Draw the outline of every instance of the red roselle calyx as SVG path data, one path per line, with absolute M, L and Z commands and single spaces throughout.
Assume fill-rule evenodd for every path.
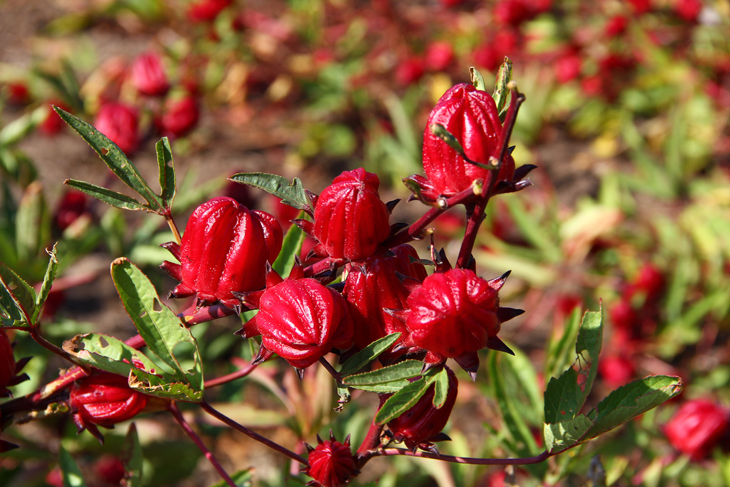
M 181 245 L 171 242 L 164 245 L 182 264 L 176 264 L 165 261 L 160 267 L 181 283 L 171 292 L 171 297 L 184 297 L 196 295 L 200 305 L 213 303 L 219 301 L 230 308 L 240 307 L 240 301 L 231 293 L 245 292 L 262 289 L 265 285 L 266 262 L 273 262 L 280 252 L 283 237 L 281 227 L 274 217 L 262 211 L 250 211 L 232 198 L 219 197 L 202 204 L 193 213 L 188 222 Z
M 728 433 L 728 427 L 730 423 L 730 411 L 709 400 L 699 399 L 688 401 L 682 405 L 671 420 L 665 426 L 664 431 L 671 444 L 678 450 L 688 455 L 694 460 L 700 460 L 708 455 L 716 444 Z
M 404 319 L 410 332 L 410 343 L 427 351 L 425 364 L 443 363 L 447 358 L 452 358 L 475 378 L 479 363 L 477 351 L 486 347 L 512 353 L 497 337 L 502 323 L 524 312 L 509 308 L 500 308 L 498 292 L 504 284 L 509 273 L 488 281 L 479 277 L 470 269 L 452 269 L 445 272 L 432 274 L 425 279 L 422 285 L 413 290 L 407 299 L 408 309 L 404 312 L 394 312 L 395 315 Z
M 104 439 L 96 426 L 109 427 L 132 418 L 141 412 L 147 406 L 148 400 L 147 396 L 129 387 L 126 377 L 104 372 L 98 375 L 86 377 L 74 383 L 70 391 L 69 406 L 73 414 L 73 419 L 80 432 L 86 429 L 101 441 Z
M 16 374 L 16 364 L 11 344 L 5 330 L 0 329 L 0 397 L 11 395 L 7 388 L 11 383 Z
M 272 269 L 266 274 L 266 290 L 261 293 L 252 293 L 242 296 L 243 303 L 260 309 L 258 314 L 246 323 L 238 333 L 245 338 L 262 335 L 262 345 L 255 363 L 265 361 L 276 353 L 296 369 L 301 378 L 303 373 L 303 369 L 315 363 L 334 348 L 345 350 L 352 345 L 353 325 L 345 302 L 340 293 L 311 278 L 303 278 L 303 268 L 296 265 L 288 279 L 284 280 Z
M 137 57 L 132 64 L 130 70 L 131 81 L 133 86 L 142 94 L 150 96 L 160 96 L 166 94 L 170 87 L 161 58 L 157 53 L 152 52 L 148 52 Z
M 359 473 L 356 468 L 355 460 L 351 451 L 349 434 L 344 443 L 337 442 L 330 431 L 330 440 L 324 441 L 317 435 L 318 444 L 316 448 L 306 445 L 309 455 L 308 461 L 309 465 L 305 472 L 314 479 L 305 485 L 321 487 L 340 487 L 346 484 Z
M 419 448 L 430 451 L 435 449 L 431 442 L 449 440 L 448 436 L 441 433 L 449 418 L 458 393 L 458 380 L 451 369 L 445 367 L 448 377 L 449 387 L 446 400 L 442 407 L 437 409 L 433 404 L 435 392 L 435 385 L 432 385 L 414 406 L 395 419 L 387 423 L 390 435 L 397 442 L 405 442 L 406 447 L 413 451 Z M 380 396 L 381 405 L 387 400 L 390 394 Z
M 424 171 L 428 180 L 416 176 L 412 176 L 424 189 L 424 193 L 430 200 L 440 195 L 451 196 L 469 188 L 475 179 L 482 179 L 487 182 L 491 171 L 467 162 L 463 157 L 432 132 L 431 125 L 440 124 L 457 139 L 464 149 L 464 153 L 470 160 L 483 164 L 488 163 L 489 159 L 497 153 L 502 126 L 496 104 L 488 93 L 476 89 L 473 85 L 462 83 L 454 86 L 444 94 L 430 114 L 424 135 L 423 156 Z M 498 176 L 499 181 L 511 181 L 514 175 L 515 165 L 513 158 L 507 153 L 502 163 Z
M 298 225 L 319 241 L 320 245 L 312 251 L 319 256 L 329 256 L 332 260 L 341 262 L 366 258 L 374 254 L 379 244 L 386 240 L 390 233 L 388 208 L 380 199 L 378 191 L 379 179 L 377 175 L 366 172 L 362 167 L 352 171 L 346 171 L 334 179 L 332 185 L 325 189 L 317 199 L 313 223 L 304 221 L 295 221 Z
M 392 249 L 388 256 L 384 251 L 357 264 L 348 264 L 345 285 L 343 292 L 354 324 L 354 347 L 359 350 L 376 340 L 392 333 L 401 332 L 401 337 L 390 349 L 379 356 L 378 360 L 385 364 L 391 363 L 406 352 L 408 348 L 404 345 L 408 332 L 404 323 L 383 310 L 405 308 L 409 290 L 396 273 L 422 282 L 427 276 L 426 268 L 419 262 L 411 262 L 408 258 L 418 259 L 416 251 L 409 245 L 402 245 Z

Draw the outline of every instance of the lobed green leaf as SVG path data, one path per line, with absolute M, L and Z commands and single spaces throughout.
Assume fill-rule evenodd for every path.
M 298 209 L 310 212 L 312 211 L 311 200 L 305 191 L 299 178 L 294 178 L 291 184 L 287 179 L 282 176 L 264 173 L 238 173 L 229 178 L 230 180 L 255 187 L 281 198 L 281 202 Z

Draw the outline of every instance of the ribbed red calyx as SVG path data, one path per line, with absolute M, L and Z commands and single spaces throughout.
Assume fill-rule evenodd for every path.
M 353 324 L 344 299 L 338 292 L 311 278 L 302 278 L 303 274 L 301 267 L 296 267 L 289 278 L 283 280 L 272 270 L 267 275 L 267 288 L 256 300 L 249 303 L 244 297 L 244 302 L 259 308 L 258 314 L 246 323 L 239 333 L 245 338 L 262 335 L 262 346 L 256 361 L 264 361 L 276 353 L 301 373 L 303 369 L 315 363 L 334 348 L 345 350 L 352 345 Z
M 728 426 L 730 422 L 730 411 L 721 407 L 712 401 L 704 399 L 698 399 L 686 402 L 678 410 L 673 417 L 665 426 L 664 431 L 671 444 L 678 450 L 688 455 L 696 461 L 706 457 L 714 447 L 728 432 Z
M 211 304 L 218 301 L 231 308 L 240 305 L 239 300 L 231 293 L 236 292 L 244 293 L 265 287 L 266 262 L 274 262 L 281 248 L 283 236 L 280 224 L 270 215 L 260 211 L 250 211 L 232 198 L 219 197 L 202 204 L 193 213 L 189 220 L 180 246 L 171 242 L 164 245 L 182 264 L 175 264 L 165 261 L 161 267 L 173 277 L 181 282 L 171 293 L 171 297 L 183 297 L 197 295 L 200 304 Z
M 14 357 L 13 350 L 6 332 L 0 328 L 0 397 L 4 397 L 10 394 L 7 388 L 11 383 L 16 374 L 16 362 Z
M 69 406 L 73 414 L 74 421 L 80 431 L 87 429 L 95 436 L 101 440 L 102 438 L 96 426 L 111 427 L 116 424 L 130 419 L 137 415 L 146 407 L 148 400 L 147 396 L 129 387 L 127 378 L 106 372 L 97 375 L 86 377 L 74 383 L 70 391 Z
M 356 468 L 355 460 L 351 452 L 349 435 L 343 444 L 335 440 L 334 436 L 330 432 L 330 440 L 324 441 L 318 436 L 318 444 L 315 449 L 307 445 L 309 453 L 308 461 L 309 465 L 305 473 L 314 479 L 306 485 L 322 487 L 340 487 L 347 484 L 351 479 L 359 473 Z
M 469 188 L 474 180 L 481 179 L 487 180 L 488 170 L 466 162 L 463 157 L 432 133 L 430 127 L 434 124 L 439 124 L 445 127 L 461 144 L 467 157 L 478 163 L 487 164 L 491 156 L 496 156 L 502 126 L 494 99 L 488 93 L 476 89 L 473 85 L 462 83 L 454 86 L 443 95 L 430 114 L 424 135 L 423 156 L 424 171 L 428 180 L 426 187 L 432 186 L 436 193 L 447 196 L 453 195 Z M 506 155 L 498 176 L 499 180 L 512 181 L 515 165 L 511 155 Z M 416 181 L 423 185 L 423 178 L 415 177 Z
M 421 286 L 412 291 L 407 300 L 408 308 L 405 314 L 405 321 L 410 333 L 409 339 L 412 344 L 427 351 L 425 362 L 429 364 L 441 363 L 448 358 L 452 358 L 474 377 L 479 363 L 477 351 L 486 347 L 507 352 L 511 352 L 497 337 L 501 323 L 519 315 L 523 311 L 506 308 L 500 308 L 498 292 L 503 285 L 508 274 L 489 281 L 478 277 L 475 272 L 467 269 L 452 269 L 442 273 L 435 273 L 427 277 Z
M 150 96 L 160 96 L 165 94 L 170 87 L 164 68 L 161 57 L 156 52 L 148 52 L 142 54 L 135 59 L 130 68 L 130 76 L 132 84 L 140 93 Z
M 408 288 L 395 273 L 423 282 L 427 275 L 426 268 L 419 262 L 412 263 L 409 258 L 419 259 L 417 253 L 410 245 L 402 245 L 392 249 L 390 253 L 382 252 L 357 264 L 349 264 L 347 278 L 343 292 L 354 324 L 354 346 L 358 349 L 362 349 L 374 341 L 392 333 L 401 332 L 401 337 L 391 349 L 378 356 L 382 363 L 391 363 L 400 356 L 408 350 L 403 344 L 409 332 L 402 321 L 383 310 L 405 308 L 409 292 Z
M 435 393 L 435 388 L 433 384 L 414 406 L 395 419 L 387 423 L 391 435 L 396 442 L 405 442 L 407 448 L 414 450 L 419 447 L 426 450 L 432 450 L 431 442 L 449 439 L 444 435 L 439 435 L 448 421 L 458 393 L 458 380 L 451 369 L 445 367 L 448 377 L 449 387 L 446 400 L 442 407 L 438 409 L 433 405 L 433 401 Z M 381 404 L 385 402 L 390 395 L 382 395 Z
M 388 209 L 378 196 L 379 179 L 376 175 L 359 168 L 352 171 L 346 171 L 334 179 L 332 184 L 321 193 L 317 201 L 314 216 L 313 235 L 320 243 L 324 252 L 335 261 L 346 261 L 366 258 L 374 254 L 377 248 L 390 234 Z

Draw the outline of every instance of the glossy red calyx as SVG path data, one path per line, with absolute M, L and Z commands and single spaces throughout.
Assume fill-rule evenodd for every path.
M 664 427 L 664 432 L 672 445 L 678 450 L 688 455 L 694 460 L 699 460 L 706 457 L 718 443 L 728 432 L 728 426 L 730 422 L 730 411 L 721 407 L 712 401 L 704 399 L 698 399 L 686 402 L 679 408 L 673 417 Z
M 437 409 L 433 404 L 436 386 L 432 385 L 416 404 L 397 418 L 387 423 L 390 434 L 396 442 L 405 442 L 406 447 L 413 451 L 419 448 L 431 451 L 435 449 L 431 443 L 450 439 L 441 433 L 449 418 L 458 393 L 458 380 L 451 369 L 445 367 L 448 377 L 449 387 L 446 400 L 442 407 Z M 382 395 L 381 404 L 385 402 L 390 395 Z
M 170 87 L 161 58 L 156 52 L 147 52 L 137 57 L 132 64 L 130 70 L 130 76 L 132 84 L 140 93 L 150 96 L 160 96 L 166 94 Z
M 7 388 L 11 383 L 16 374 L 16 362 L 14 357 L 13 350 L 5 330 L 0 329 L 0 397 L 4 397 L 10 395 L 10 394 Z
M 351 171 L 346 171 L 334 179 L 332 184 L 321 193 L 316 204 L 312 234 L 320 243 L 322 252 L 336 261 L 350 261 L 368 257 L 374 254 L 377 248 L 390 234 L 389 219 L 389 212 L 385 204 L 381 200 L 378 193 L 379 179 L 377 175 L 367 172 L 361 168 Z
M 147 406 L 148 398 L 149 397 L 129 387 L 127 378 L 106 372 L 97 375 L 86 377 L 74 383 L 70 391 L 69 406 L 73 414 L 73 419 L 80 432 L 86 429 L 102 441 L 102 437 L 96 426 L 111 427 L 116 424 L 130 419 L 137 415 Z
M 348 272 L 343 292 L 354 324 L 354 345 L 359 351 L 376 340 L 392 333 L 401 332 L 401 337 L 390 349 L 379 356 L 378 360 L 385 364 L 391 363 L 409 350 L 404 344 L 409 332 L 402 321 L 388 313 L 385 309 L 405 309 L 410 288 L 401 280 L 405 277 L 421 282 L 428 276 L 425 267 L 420 262 L 411 262 L 411 258 L 418 259 L 418 255 L 414 248 L 409 245 L 402 245 L 392 249 L 389 253 L 382 252 L 357 264 L 348 264 Z
M 129 155 L 135 151 L 139 143 L 138 124 L 138 115 L 137 110 L 127 105 L 112 102 L 103 105 L 100 109 L 94 121 L 94 127 L 118 146 L 125 154 Z
M 461 155 L 432 133 L 430 127 L 434 124 L 440 124 L 460 142 L 467 157 L 478 163 L 487 164 L 491 156 L 496 156 L 502 126 L 494 99 L 488 93 L 476 89 L 473 85 L 462 83 L 454 86 L 443 95 L 430 114 L 424 134 L 423 163 L 427 181 L 419 177 L 414 178 L 428 192 L 432 192 L 436 195 L 451 196 L 469 188 L 475 179 L 482 179 L 486 181 L 489 176 L 488 170 L 466 162 Z M 511 155 L 506 155 L 498 176 L 499 180 L 511 181 L 514 175 L 515 164 Z
M 350 446 L 350 437 L 348 436 L 344 443 L 337 442 L 330 431 L 330 440 L 324 441 L 317 435 L 318 445 L 314 448 L 307 444 L 309 466 L 305 471 L 313 480 L 306 485 L 320 487 L 339 487 L 345 485 L 359 473 L 356 468 L 355 460 L 352 454 Z
M 208 305 L 218 301 L 231 308 L 239 306 L 241 302 L 231 293 L 258 290 L 265 287 L 266 262 L 273 262 L 280 252 L 283 237 L 281 228 L 275 218 L 265 212 L 251 211 L 230 197 L 219 197 L 202 204 L 193 213 L 189 220 L 180 246 L 172 242 L 164 245 L 181 263 L 162 262 L 162 269 L 181 282 L 171 293 L 171 297 L 184 297 L 196 295 L 199 305 Z
M 259 311 L 255 317 L 247 322 L 239 333 L 245 338 L 262 335 L 262 343 L 257 362 L 264 361 L 276 353 L 296 369 L 301 376 L 303 369 L 315 363 L 334 348 L 346 351 L 352 344 L 353 325 L 344 299 L 338 292 L 311 278 L 289 278 L 283 281 L 273 270 L 267 276 L 267 289 L 257 298 Z M 301 269 L 297 268 L 297 274 L 301 274 Z
M 486 347 L 512 353 L 497 337 L 501 323 L 519 315 L 523 311 L 506 308 L 500 308 L 498 292 L 503 285 L 508 274 L 489 281 L 478 277 L 475 272 L 467 269 L 452 269 L 445 272 L 432 274 L 426 278 L 421 286 L 412 291 L 407 300 L 408 310 L 404 313 L 412 344 L 427 351 L 425 360 L 426 364 L 440 363 L 451 357 L 474 377 L 479 363 L 477 351 Z

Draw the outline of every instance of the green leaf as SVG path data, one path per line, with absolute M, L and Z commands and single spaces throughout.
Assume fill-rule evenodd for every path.
M 253 480 L 252 469 L 248 469 L 239 471 L 230 476 L 232 480 L 233 480 L 237 487 L 249 487 L 253 485 Z M 227 487 L 228 485 L 225 480 L 222 480 L 210 487 Z
M 27 136 L 31 132 L 50 115 L 50 107 L 47 105 L 43 105 L 30 112 L 25 114 L 4 126 L 0 132 L 0 146 L 8 147 L 18 142 Z
M 61 470 L 63 485 L 63 487 L 86 487 L 86 485 L 80 471 L 79 467 L 69 453 L 61 446 L 59 448 L 59 465 Z
M 373 421 L 377 424 L 384 424 L 396 418 L 414 406 L 418 401 L 427 391 L 432 384 L 433 378 L 424 376 L 416 381 L 410 383 L 398 391 L 388 398 L 376 415 Z
M 159 182 L 161 190 L 160 196 L 161 196 L 164 206 L 170 210 L 176 193 L 176 180 L 173 159 L 170 144 L 167 137 L 164 137 L 156 143 L 156 148 L 159 176 Z
M 35 309 L 33 313 L 33 321 L 36 322 L 42 311 L 45 302 L 50 292 L 57 273 L 59 263 L 56 256 L 57 250 L 57 244 L 55 244 L 49 254 L 50 258 L 41 288 L 37 296 L 35 304 Z
M 29 263 L 36 258 L 41 248 L 50 238 L 50 215 L 45 202 L 40 182 L 35 181 L 26 188 L 20 203 L 16 217 L 16 244 L 19 261 Z
M 123 487 L 142 487 L 142 481 L 143 457 L 135 423 L 131 423 L 122 448 L 122 462 L 124 466 L 125 474 L 124 478 L 126 482 Z
M 435 385 L 434 397 L 432 403 L 435 408 L 440 409 L 445 403 L 447 398 L 449 387 L 449 380 L 448 375 L 445 368 L 443 368 L 434 376 L 433 380 Z
M 36 295 L 33 288 L 2 262 L 0 262 L 0 283 L 2 286 L 2 291 L 0 295 L 0 303 L 7 312 L 12 320 L 19 320 L 30 326 L 35 311 Z
M 376 358 L 394 344 L 400 337 L 402 333 L 399 332 L 390 334 L 375 341 L 370 344 L 362 350 L 350 357 L 342 366 L 339 372 L 342 377 L 346 377 L 356 372 Z
M 562 451 L 575 445 L 584 437 L 586 433 L 595 423 L 584 415 L 580 414 L 575 418 L 554 424 L 544 424 L 544 432 L 545 446 L 548 452 L 555 453 Z
M 127 259 L 121 258 L 114 261 L 111 268 L 112 278 L 125 308 L 148 347 L 164 364 L 171 368 L 177 380 L 188 385 L 199 394 L 199 400 L 202 399 L 203 383 L 202 363 L 196 340 L 185 326 L 181 319 L 162 303 L 153 285 L 143 273 Z M 194 363 L 191 369 L 184 368 L 175 354 L 175 347 L 185 343 L 194 350 Z
M 381 384 L 398 380 L 413 378 L 420 376 L 423 368 L 423 362 L 415 360 L 405 360 L 405 361 L 373 371 L 354 375 L 350 375 L 343 378 L 343 384 L 354 387 Z
M 84 140 L 90 145 L 103 161 L 122 182 L 143 197 L 147 202 L 146 208 L 150 211 L 160 213 L 165 209 L 163 201 L 153 191 L 139 173 L 135 165 L 131 163 L 126 156 L 117 145 L 91 125 L 55 106 L 54 109 L 62 119 L 81 135 Z
M 575 358 L 573 350 L 580 329 L 581 317 L 581 310 L 577 307 L 571 314 L 563 328 L 563 332 L 559 340 L 553 335 L 549 343 L 545 369 L 547 377 L 558 377 L 568 366 L 574 362 Z
M 501 113 L 506 104 L 506 102 L 509 92 L 507 85 L 510 82 L 512 73 L 512 61 L 508 58 L 506 56 L 504 61 L 498 70 L 496 80 L 495 89 L 492 95 L 497 107 L 497 111 Z
M 291 184 L 286 178 L 276 175 L 264 173 L 238 173 L 229 178 L 230 180 L 255 187 L 263 190 L 280 198 L 282 202 L 288 205 L 308 212 L 312 212 L 311 200 L 305 191 L 299 178 L 294 178 Z
M 683 390 L 682 378 L 670 376 L 651 376 L 635 381 L 623 386 L 612 392 L 591 411 L 588 416 L 596 422 L 586 435 L 586 440 L 611 430 L 624 423 L 676 396 Z
M 486 84 L 482 75 L 474 66 L 469 68 L 471 81 L 473 85 L 477 90 L 486 92 Z
M 197 402 L 202 399 L 202 392 L 179 380 L 175 376 L 163 370 L 152 360 L 143 353 L 110 336 L 92 333 L 78 336 L 63 343 L 63 349 L 71 355 L 77 363 L 93 367 L 122 376 L 128 377 L 128 382 L 131 387 L 147 394 L 166 399 Z M 144 370 L 137 368 L 134 364 L 141 365 Z
M 545 394 L 545 403 L 544 410 L 546 423 L 553 424 L 572 419 L 579 413 L 591 389 L 597 373 L 598 359 L 602 345 L 603 313 L 601 309 L 597 312 L 585 312 L 575 348 L 577 357 L 574 366 L 567 369 L 559 378 L 549 380 Z
M 272 267 L 280 276 L 288 276 L 295 263 L 295 256 L 300 253 L 305 237 L 304 231 L 295 225 L 291 225 L 283 240 L 281 250 Z

